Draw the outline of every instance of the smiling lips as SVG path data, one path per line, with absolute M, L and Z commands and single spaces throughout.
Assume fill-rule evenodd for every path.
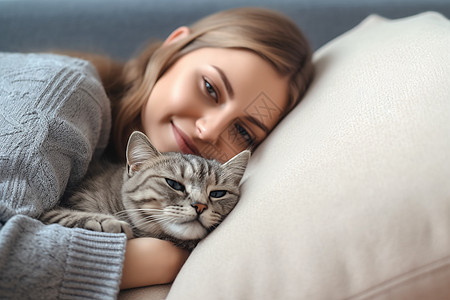
M 200 153 L 188 136 L 177 127 L 175 125 L 173 122 L 171 122 L 172 128 L 176 142 L 182 153 L 184 153 L 196 155 L 200 155 Z

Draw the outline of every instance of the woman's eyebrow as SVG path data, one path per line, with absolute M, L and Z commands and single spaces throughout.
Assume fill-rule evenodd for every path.
M 269 130 L 266 125 L 261 122 L 256 118 L 250 115 L 247 115 L 246 117 L 245 115 L 245 119 L 250 122 L 254 124 L 262 130 L 267 134 L 269 133 Z
M 234 96 L 234 92 L 232 87 L 226 75 L 221 68 L 217 67 L 219 66 L 211 66 L 218 72 L 221 78 L 224 83 L 226 90 L 230 98 L 233 98 Z

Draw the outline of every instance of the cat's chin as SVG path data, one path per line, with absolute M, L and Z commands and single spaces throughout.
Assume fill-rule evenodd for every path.
M 183 240 L 196 240 L 201 239 L 206 236 L 208 232 L 206 228 L 201 225 L 199 221 L 195 220 L 196 221 L 192 221 L 181 223 L 175 223 L 168 225 L 167 224 L 165 229 L 166 233 L 178 239 Z

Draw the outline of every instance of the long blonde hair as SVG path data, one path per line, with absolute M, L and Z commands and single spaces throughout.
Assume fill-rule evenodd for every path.
M 312 51 L 306 39 L 295 23 L 281 14 L 274 11 L 260 8 L 237 8 L 216 13 L 202 19 L 189 27 L 190 32 L 188 36 L 177 41 L 163 46 L 161 42 L 153 43 L 138 56 L 127 63 L 122 73 L 126 91 L 113 104 L 113 127 L 112 136 L 117 154 L 123 158 L 127 140 L 132 130 L 141 129 L 141 111 L 158 79 L 182 56 L 197 49 L 205 47 L 246 49 L 254 52 L 266 60 L 282 75 L 290 77 L 288 105 L 285 110 L 284 115 L 292 109 L 301 99 L 313 77 Z

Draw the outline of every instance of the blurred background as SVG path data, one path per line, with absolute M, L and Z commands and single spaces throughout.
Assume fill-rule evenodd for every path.
M 399 18 L 431 10 L 440 12 L 449 18 L 450 14 L 449 0 L 270 0 L 171 0 L 165 1 L 153 0 L 0 0 L 0 51 L 26 52 L 59 49 L 79 50 L 107 54 L 119 60 L 125 60 L 137 53 L 150 39 L 163 39 L 176 27 L 190 24 L 202 17 L 220 10 L 245 6 L 260 6 L 275 9 L 285 14 L 294 20 L 304 32 L 315 50 L 333 38 L 352 28 L 370 14 L 378 14 L 387 18 Z

